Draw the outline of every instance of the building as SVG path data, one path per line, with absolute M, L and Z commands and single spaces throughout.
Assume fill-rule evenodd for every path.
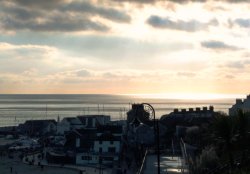
M 76 154 L 76 160 L 75 160 L 77 165 L 85 165 L 89 164 L 94 165 L 112 165 L 118 162 L 120 154 L 122 143 L 122 137 L 123 131 L 122 126 L 100 125 L 95 129 L 89 129 L 85 128 L 76 130 L 70 132 L 66 135 L 67 141 L 64 145 L 69 149 L 74 150 Z
M 236 103 L 234 105 L 233 104 L 231 108 L 229 108 L 229 115 L 232 116 L 237 115 L 239 110 L 241 110 L 244 112 L 242 113 L 250 112 L 250 95 L 248 95 L 246 99 L 236 99 Z
M 132 104 L 132 108 L 131 110 L 127 112 L 127 123 L 129 124 L 138 123 L 137 126 L 139 126 L 139 123 L 148 124 L 146 125 L 152 126 L 154 121 L 150 120 L 150 116 L 149 112 L 145 111 L 144 109 L 144 105 L 142 104 Z
M 57 129 L 57 133 L 62 135 L 63 134 L 68 131 L 85 128 L 91 129 L 95 129 L 98 125 L 105 125 L 109 123 L 110 121 L 110 116 L 104 115 L 79 115 L 81 116 L 73 117 L 67 117 L 63 119 L 63 120 L 58 123 Z
M 208 124 L 214 117 L 216 113 L 215 111 L 214 113 L 214 108 L 213 106 L 209 106 L 209 109 L 208 107 L 204 107 L 200 108 L 199 107 L 195 108 L 189 108 L 188 110 L 184 109 L 178 110 L 179 109 L 174 109 L 174 111 L 169 114 L 161 116 L 160 122 L 168 127 L 174 127 L 174 129 L 176 125 L 187 126 L 200 125 L 204 124 Z
M 144 109 L 144 105 L 142 104 L 133 104 L 131 110 L 127 112 L 127 127 L 126 131 L 127 139 L 127 144 L 130 146 L 136 147 L 137 144 L 143 144 L 147 146 L 150 146 L 154 144 L 155 138 L 154 122 L 153 118 L 150 118 L 150 113 Z
M 66 117 L 62 119 L 57 125 L 57 133 L 63 135 L 65 132 L 77 129 L 80 129 L 84 127 L 82 124 L 82 122 L 76 117 Z
M 39 136 L 48 134 L 52 134 L 56 132 L 57 126 L 57 124 L 55 120 L 28 120 L 24 123 L 19 125 L 18 128 L 18 129 L 21 133 L 26 134 L 32 136 Z
M 135 130 L 134 134 L 136 135 L 135 138 L 135 142 L 138 144 L 143 144 L 149 146 L 153 145 L 155 142 L 155 135 L 154 128 L 149 126 L 145 124 L 140 124 Z
M 110 116 L 104 115 L 83 115 L 81 116 L 77 116 L 77 117 L 81 122 L 85 129 L 86 128 L 95 128 L 99 125 L 105 125 L 109 123 L 110 121 Z

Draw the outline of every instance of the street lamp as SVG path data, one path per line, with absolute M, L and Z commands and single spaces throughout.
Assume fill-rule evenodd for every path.
M 159 120 L 157 119 L 155 119 L 155 111 L 152 105 L 151 105 L 147 103 L 142 103 L 142 104 L 146 110 L 146 111 L 150 112 L 148 113 L 152 115 L 150 116 L 153 120 L 154 124 L 154 129 L 155 141 L 157 145 L 156 147 L 157 149 L 157 173 L 160 174 L 160 145 L 159 130 Z

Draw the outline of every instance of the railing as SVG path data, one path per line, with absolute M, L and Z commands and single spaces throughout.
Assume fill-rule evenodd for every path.
M 181 137 L 180 144 L 183 157 L 185 160 L 186 162 L 188 159 L 188 155 L 186 150 L 186 146 L 182 138 Z
M 137 173 L 138 174 L 143 174 L 143 172 L 146 166 L 146 158 L 148 153 L 148 149 L 146 149 L 145 154 L 143 158 L 141 166 Z

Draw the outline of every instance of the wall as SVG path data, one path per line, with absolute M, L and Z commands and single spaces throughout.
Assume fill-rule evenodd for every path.
M 102 144 L 99 143 L 99 141 L 95 141 L 94 144 L 94 151 L 99 153 L 99 148 L 102 148 L 102 152 L 108 152 L 108 150 L 110 147 L 112 147 L 110 148 L 115 147 L 115 152 L 118 153 L 120 152 L 120 141 L 113 141 L 113 143 L 112 145 L 110 141 L 102 141 Z

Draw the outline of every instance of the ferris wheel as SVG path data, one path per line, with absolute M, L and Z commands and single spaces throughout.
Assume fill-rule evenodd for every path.
M 149 120 L 155 120 L 155 111 L 153 107 L 151 107 L 153 106 L 147 103 L 142 103 L 144 110 L 149 113 Z

